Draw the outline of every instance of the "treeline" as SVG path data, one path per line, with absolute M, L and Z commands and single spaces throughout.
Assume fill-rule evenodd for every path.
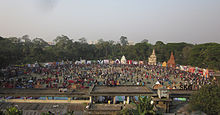
M 41 38 L 36 38 L 32 40 L 28 37 L 30 36 L 26 35 L 20 38 L 13 37 L 7 38 L 0 37 L 0 61 L 1 67 L 5 67 L 11 64 L 23 64 L 39 62 L 46 62 L 66 60 L 71 60 L 73 61 L 81 59 L 95 60 L 96 59 L 114 59 L 118 58 L 120 59 L 122 55 L 125 55 L 127 59 L 136 60 L 142 60 L 147 61 L 149 56 L 151 55 L 153 49 L 155 49 L 158 63 L 159 62 L 167 61 L 169 59 L 171 51 L 174 51 L 175 60 L 177 64 L 185 65 L 189 65 L 207 68 L 220 70 L 220 44 L 216 43 L 208 43 L 195 45 L 182 42 L 180 43 L 168 43 L 166 44 L 161 41 L 157 41 L 155 45 L 148 43 L 147 39 L 143 41 L 134 45 L 128 45 L 127 37 L 122 36 L 120 39 L 120 43 L 110 40 L 111 41 L 104 41 L 103 39 L 99 39 L 97 44 L 88 44 L 85 38 L 80 38 L 79 40 L 75 41 L 64 35 L 58 36 L 54 39 L 55 45 L 50 45 L 45 41 Z

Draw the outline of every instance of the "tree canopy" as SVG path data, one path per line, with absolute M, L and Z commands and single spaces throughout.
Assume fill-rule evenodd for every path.
M 216 115 L 220 114 L 220 85 L 218 84 L 219 85 L 215 84 L 211 84 L 213 85 L 206 85 L 201 88 L 201 89 L 191 96 L 190 103 L 191 109 L 194 110 L 199 110 L 204 112 L 209 115 Z
M 55 45 L 49 45 L 45 40 L 41 38 L 36 38 L 31 41 L 28 35 L 25 35 L 20 38 L 14 37 L 6 38 L 0 37 L 0 67 L 5 67 L 11 64 L 24 64 L 37 62 L 46 62 L 66 60 L 93 59 L 114 59 L 119 58 L 123 55 L 125 55 L 126 59 L 135 60 L 140 60 L 147 61 L 149 56 L 151 55 L 153 49 L 155 49 L 156 54 L 158 62 L 168 61 L 171 52 L 175 52 L 174 53 L 175 60 L 177 64 L 188 65 L 220 70 L 220 44 L 216 43 L 211 43 L 199 44 L 195 45 L 182 42 L 180 43 L 168 43 L 166 44 L 161 41 L 157 41 L 154 45 L 149 43 L 144 40 L 144 42 L 137 43 L 134 45 L 128 45 L 128 41 L 127 37 L 123 36 L 119 38 L 120 43 L 111 40 L 109 41 L 104 41 L 103 39 L 99 39 L 97 44 L 88 44 L 86 38 L 81 38 L 76 41 L 64 35 L 58 36 L 54 39 Z

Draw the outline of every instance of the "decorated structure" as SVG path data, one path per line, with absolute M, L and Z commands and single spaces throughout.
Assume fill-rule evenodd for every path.
M 123 55 L 121 59 L 121 64 L 126 64 L 126 59 L 124 55 Z
M 153 48 L 153 51 L 151 55 L 148 59 L 148 64 L 151 65 L 156 65 L 156 59 L 155 50 Z
M 173 54 L 173 52 L 171 52 L 171 54 L 170 58 L 167 63 L 168 68 L 169 67 L 173 67 L 174 69 L 175 65 L 175 60 Z
M 166 67 L 167 65 L 168 64 L 164 61 L 162 64 L 162 67 Z

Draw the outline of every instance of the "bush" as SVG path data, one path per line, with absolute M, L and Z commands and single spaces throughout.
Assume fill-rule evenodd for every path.
M 220 114 L 220 87 L 219 83 L 218 85 L 214 83 L 211 85 L 206 85 L 204 86 L 198 91 L 191 96 L 190 102 L 190 106 L 192 110 L 199 110 L 204 112 L 209 115 L 215 115 Z

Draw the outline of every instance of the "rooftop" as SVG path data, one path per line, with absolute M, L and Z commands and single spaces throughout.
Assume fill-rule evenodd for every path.
M 13 89 L 3 88 L 1 89 L 0 90 L 0 96 L 37 96 L 35 97 L 42 96 L 56 96 L 60 97 L 67 96 L 88 96 L 88 89 L 86 89 L 78 91 L 73 91 L 72 93 L 72 90 L 68 90 L 67 92 L 59 92 L 59 90 L 57 89 L 33 89 L 35 88 L 31 89 Z
M 146 95 L 153 95 L 156 93 L 154 92 L 150 89 L 145 86 L 129 85 L 120 85 L 118 86 L 94 86 L 91 91 L 90 94 L 90 95 L 99 96 L 97 95 L 107 96 L 111 95 L 112 96 L 131 96 Z

